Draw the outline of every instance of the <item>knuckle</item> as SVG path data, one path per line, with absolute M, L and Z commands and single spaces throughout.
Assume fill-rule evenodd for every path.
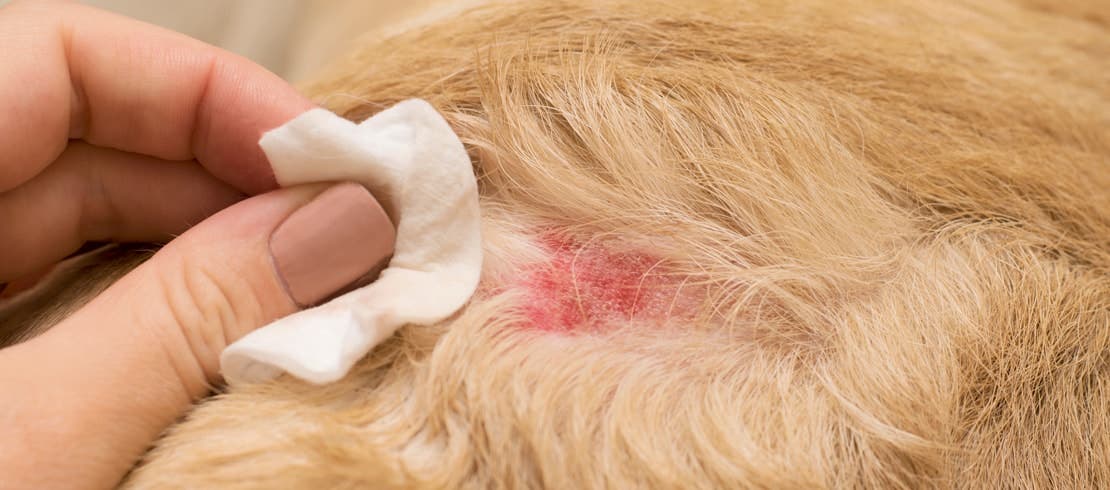
M 203 370 L 210 375 L 217 372 L 219 355 L 228 344 L 261 320 L 260 306 L 253 291 L 241 276 L 229 270 L 216 270 L 203 264 L 194 264 L 179 258 L 163 276 L 162 295 L 173 324 Z

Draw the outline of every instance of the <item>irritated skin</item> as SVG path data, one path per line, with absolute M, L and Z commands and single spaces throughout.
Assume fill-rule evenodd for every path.
M 462 313 L 439 326 L 403 328 L 336 385 L 316 387 L 285 379 L 266 385 L 237 387 L 201 405 L 163 437 L 126 482 L 132 488 L 1009 488 L 1103 488 L 1110 484 L 1110 211 L 1109 66 L 1110 38 L 1104 2 L 1019 0 L 802 2 L 530 2 L 494 6 L 383 42 L 370 42 L 307 89 L 334 110 L 358 121 L 399 100 L 423 96 L 441 110 L 470 149 L 483 194 L 484 286 Z M 682 315 L 657 315 L 662 304 L 686 305 Z M 662 302 L 640 309 L 649 290 Z
M 680 320 L 691 321 L 704 291 L 685 283 L 686 276 L 674 273 L 666 261 L 646 251 L 633 249 L 629 244 L 580 244 L 570 238 L 539 233 L 540 243 L 550 256 L 540 263 L 522 268 L 519 279 L 506 286 L 525 291 L 524 303 L 525 327 L 550 332 L 567 332 L 601 330 L 632 323 L 663 325 Z

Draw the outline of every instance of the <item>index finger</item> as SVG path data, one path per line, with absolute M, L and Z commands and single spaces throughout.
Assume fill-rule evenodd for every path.
M 170 160 L 198 160 L 210 173 L 247 193 L 258 193 L 277 187 L 269 165 L 257 142 L 262 134 L 310 108 L 312 104 L 281 79 L 252 62 L 180 34 L 78 4 L 46 2 L 15 3 L 0 11 L 0 51 L 4 68 L 0 73 L 0 192 L 8 190 L 36 175 L 62 153 L 69 138 L 82 138 L 89 143 Z

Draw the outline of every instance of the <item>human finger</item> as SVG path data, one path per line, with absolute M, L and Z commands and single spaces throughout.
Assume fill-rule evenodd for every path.
M 250 331 L 298 309 L 323 300 L 374 268 L 391 254 L 395 230 L 377 201 L 360 184 L 346 183 L 326 188 L 320 185 L 278 190 L 237 203 L 186 232 L 72 315 L 42 335 L 0 351 L 0 392 L 20 394 L 3 407 L 6 420 L 37 422 L 5 424 L 5 438 L 36 442 L 28 445 L 0 445 L 0 487 L 33 488 L 113 487 L 157 436 L 218 380 L 218 357 L 224 347 Z
M 87 241 L 136 241 L 165 242 L 214 213 L 242 199 L 243 194 L 212 176 L 194 162 L 168 162 L 141 155 L 77 143 L 70 145 L 52 165 L 23 185 L 0 195 L 0 257 L 9 258 L 0 262 L 0 282 L 22 277 L 58 261 L 77 250 Z
M 243 192 L 256 193 L 277 187 L 269 166 L 257 142 L 262 133 L 281 124 L 311 107 L 311 103 L 278 77 L 246 59 L 164 29 L 74 3 L 17 2 L 0 10 L 0 50 L 4 57 L 4 69 L 0 71 L 0 185 L 0 192 L 12 189 L 42 171 L 61 154 L 70 138 L 81 138 L 92 144 L 152 156 L 165 160 L 198 160 L 209 172 Z

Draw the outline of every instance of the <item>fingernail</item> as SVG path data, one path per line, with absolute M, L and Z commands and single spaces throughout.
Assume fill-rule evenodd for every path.
M 270 240 L 270 249 L 276 269 L 292 299 L 302 306 L 311 306 L 327 298 L 371 271 L 392 254 L 395 240 L 395 229 L 388 216 L 374 197 L 359 184 L 345 183 L 331 187 L 288 217 L 273 233 Z

